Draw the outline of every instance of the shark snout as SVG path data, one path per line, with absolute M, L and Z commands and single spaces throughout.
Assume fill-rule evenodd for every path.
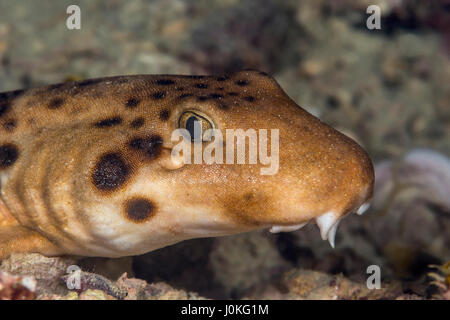
M 291 189 L 298 190 L 298 202 L 292 206 L 292 221 L 288 224 L 273 224 L 270 229 L 272 233 L 295 231 L 310 223 L 316 223 L 320 230 L 321 239 L 329 241 L 330 245 L 334 248 L 336 231 L 341 220 L 350 213 L 362 214 L 369 208 L 374 186 L 374 170 L 372 162 L 366 151 L 351 139 L 336 132 L 336 138 L 330 141 L 326 141 L 314 149 L 316 155 L 320 153 L 321 157 L 314 157 L 314 161 L 308 162 L 303 154 L 299 163 L 303 164 L 304 170 L 298 170 L 298 184 Z M 301 213 L 294 207 L 302 207 Z

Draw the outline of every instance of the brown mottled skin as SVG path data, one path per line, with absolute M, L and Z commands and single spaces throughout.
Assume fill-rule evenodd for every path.
M 279 225 L 286 226 L 304 223 L 330 210 L 340 217 L 354 211 L 371 197 L 374 179 L 372 163 L 364 150 L 349 138 L 321 122 L 293 102 L 270 76 L 256 71 L 244 71 L 225 76 L 207 76 L 141 75 L 106 78 L 67 83 L 22 91 L 0 93 L 0 260 L 15 252 L 39 252 L 46 255 L 67 254 L 116 257 L 143 253 L 190 238 L 226 235 Z M 180 114 L 187 110 L 199 111 L 208 116 L 218 129 L 279 129 L 279 172 L 274 175 L 260 175 L 261 164 L 246 164 L 174 164 L 170 156 L 172 131 L 178 127 Z

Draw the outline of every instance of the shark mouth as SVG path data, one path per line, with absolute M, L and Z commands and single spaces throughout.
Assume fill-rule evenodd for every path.
M 320 233 L 322 240 L 328 240 L 328 241 L 333 249 L 335 248 L 335 238 L 338 226 L 343 216 L 340 216 L 331 211 L 327 212 L 316 218 L 316 223 L 320 229 Z M 295 231 L 300 229 L 305 226 L 309 222 L 305 222 L 297 225 L 281 226 L 275 225 L 271 227 L 269 231 L 272 233 L 287 232 Z M 367 202 L 360 206 L 360 208 L 355 212 L 359 215 L 364 214 L 371 205 Z

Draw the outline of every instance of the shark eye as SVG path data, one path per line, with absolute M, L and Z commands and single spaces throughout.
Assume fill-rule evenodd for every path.
M 204 133 L 209 129 L 214 129 L 213 123 L 207 117 L 207 116 L 196 111 L 186 111 L 181 114 L 178 124 L 180 128 L 186 129 L 189 133 L 192 141 L 197 142 L 205 141 L 209 141 L 210 137 L 210 133 L 208 136 Z

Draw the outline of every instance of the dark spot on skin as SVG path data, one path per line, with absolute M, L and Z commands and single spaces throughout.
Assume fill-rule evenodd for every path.
M 0 169 L 4 169 L 12 165 L 17 159 L 19 155 L 19 152 L 16 146 L 12 144 L 7 144 L 0 146 Z
M 12 91 L 1 93 L 0 94 L 0 100 L 8 100 L 10 101 L 18 97 L 24 93 L 26 91 L 24 90 L 14 90 L 16 91 Z
M 224 110 L 228 109 L 228 106 L 226 104 L 222 103 L 220 103 L 219 106 L 220 109 Z
M 20 96 L 24 93 L 25 93 L 26 90 L 15 90 L 13 91 L 8 94 L 9 99 L 15 99 Z
M 216 78 L 217 81 L 222 81 L 220 82 L 225 81 L 228 79 L 228 78 L 224 76 L 221 76 Z
M 176 90 L 179 91 L 183 91 L 184 89 L 184 87 L 176 87 Z
M 131 149 L 138 151 L 142 151 L 144 152 L 146 157 L 153 158 L 157 157 L 160 153 L 162 148 L 163 141 L 161 137 L 157 135 L 155 135 L 148 138 L 135 138 L 133 139 L 128 143 Z
M 236 81 L 236 84 L 240 86 L 247 86 L 249 83 L 249 81 L 245 80 L 240 80 Z
M 208 85 L 203 83 L 197 83 L 199 84 L 195 84 L 196 89 L 197 88 L 204 89 L 208 88 Z
M 144 118 L 140 117 L 135 119 L 131 122 L 130 126 L 133 128 L 139 128 L 143 126 L 145 122 Z
M 126 103 L 126 107 L 129 108 L 133 108 L 137 106 L 140 102 L 140 100 L 136 98 L 130 98 Z
M 207 96 L 198 96 L 197 99 L 197 101 L 205 101 L 209 99 L 211 99 Z
M 230 196 L 225 199 L 225 207 L 228 214 L 231 219 L 237 219 L 235 220 L 242 224 L 254 225 L 258 225 L 259 221 L 255 218 L 255 214 L 259 217 L 269 217 L 272 213 L 272 206 L 268 196 L 262 192 L 255 191 L 255 192 L 245 194 L 241 195 L 236 195 Z M 243 189 L 242 192 L 246 192 Z
M 179 99 L 185 99 L 185 98 L 193 96 L 192 94 L 183 94 L 179 96 Z
M 145 139 L 141 138 L 134 138 L 128 143 L 131 148 L 135 150 L 141 150 L 145 148 Z
M 103 81 L 103 79 L 86 79 L 88 80 L 84 80 L 77 83 L 78 86 L 83 87 L 89 86 L 92 85 L 99 83 Z
M 224 89 L 224 87 L 220 87 L 216 88 L 216 90 L 223 91 Z
M 121 124 L 122 122 L 122 118 L 118 117 L 113 117 L 111 118 L 102 120 L 95 123 L 94 126 L 98 128 L 110 127 Z
M 156 81 L 156 84 L 162 86 L 172 85 L 176 83 L 173 80 L 169 79 L 160 79 Z
M 141 222 L 147 219 L 154 214 L 155 208 L 152 202 L 144 198 L 136 198 L 126 202 L 125 207 L 126 216 L 131 220 L 135 222 Z
M 240 94 L 236 92 L 228 92 L 228 95 L 231 96 L 237 96 Z
M 16 120 L 12 119 L 8 120 L 3 124 L 3 126 L 6 131 L 13 131 L 16 127 L 17 125 Z
M 165 97 L 165 93 L 163 92 L 157 92 L 153 94 L 152 97 L 152 98 L 156 100 L 163 99 Z
M 98 161 L 94 169 L 92 177 L 94 185 L 99 189 L 105 191 L 111 191 L 118 188 L 125 183 L 130 174 L 131 170 L 128 164 L 123 160 L 122 156 L 118 153 L 109 153 L 102 156 Z
M 244 97 L 245 100 L 249 102 L 254 102 L 255 100 L 256 99 L 252 96 L 248 96 Z
M 167 109 L 165 109 L 160 111 L 159 118 L 163 121 L 167 121 L 170 115 L 170 111 Z
M 213 99 L 219 99 L 223 98 L 223 95 L 219 94 L 212 93 L 214 94 L 210 94 L 209 97 Z
M 10 107 L 10 104 L 7 102 L 2 102 L 4 103 L 0 103 L 0 117 L 5 114 L 6 114 L 6 113 Z
M 49 103 L 48 108 L 51 109 L 56 109 L 60 107 L 64 104 L 64 99 L 62 98 L 53 98 Z

